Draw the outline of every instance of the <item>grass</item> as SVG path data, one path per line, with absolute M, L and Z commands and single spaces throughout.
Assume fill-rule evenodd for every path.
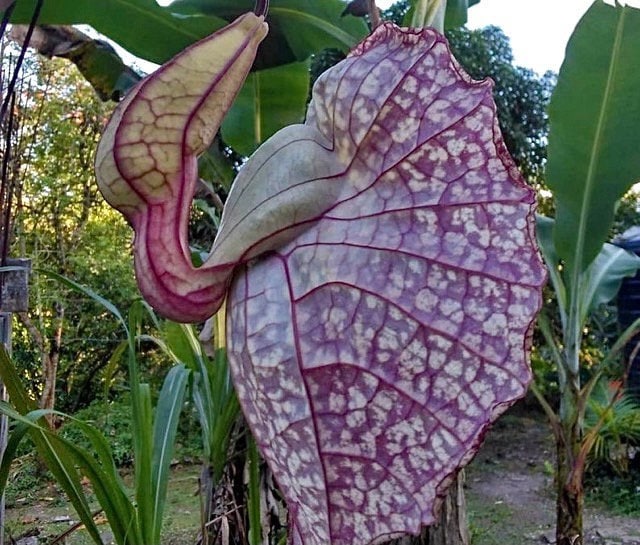
M 633 517 L 640 517 L 640 469 L 637 469 L 624 476 L 618 476 L 609 474 L 589 475 L 587 482 L 587 502 L 597 508 L 606 510 L 617 515 Z
M 14 502 L 7 508 L 6 535 L 16 540 L 31 535 L 38 535 L 41 541 L 48 542 L 68 529 L 72 523 L 78 520 L 73 510 L 66 503 L 60 492 L 43 477 L 28 482 L 31 487 L 27 495 L 24 484 L 28 481 L 22 481 L 19 472 L 7 491 L 9 497 L 14 496 Z M 163 524 L 164 530 L 163 545 L 191 545 L 196 542 L 200 521 L 200 505 L 197 493 L 200 465 L 176 466 L 172 469 L 167 502 L 168 506 Z M 65 545 L 94 545 L 87 533 L 81 529 L 74 532 L 64 541 Z M 104 537 L 108 534 L 108 526 L 104 520 L 100 526 Z M 67 517 L 67 520 L 56 522 L 57 517 Z M 97 520 L 102 520 L 98 515 Z

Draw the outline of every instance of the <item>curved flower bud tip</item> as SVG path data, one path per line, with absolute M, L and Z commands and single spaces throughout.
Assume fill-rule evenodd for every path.
M 252 66 L 259 44 L 266 36 L 268 28 L 263 17 L 249 12 L 214 34 L 188 48 L 137 85 L 117 108 L 106 128 L 96 154 L 96 170 L 99 188 L 108 202 L 124 214 L 135 230 L 134 255 L 138 284 L 145 298 L 164 316 L 183 322 L 204 320 L 215 312 L 224 298 L 233 264 L 221 263 L 196 268 L 192 265 L 187 238 L 189 213 L 197 179 L 197 156 L 208 147 Z

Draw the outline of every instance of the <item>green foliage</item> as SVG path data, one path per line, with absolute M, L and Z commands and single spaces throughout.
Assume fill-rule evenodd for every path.
M 94 0 L 45 0 L 39 19 L 39 24 L 61 25 L 76 24 L 89 24 L 99 32 L 114 40 L 134 55 L 156 63 L 162 63 L 195 41 L 224 26 L 226 22 L 217 16 L 201 14 L 189 16 L 175 14 L 173 9 L 160 7 L 155 0 L 103 0 L 101 9 L 96 9 Z M 29 24 L 37 0 L 19 0 L 10 20 L 15 23 Z
M 558 448 L 559 460 L 555 477 L 558 488 L 558 515 L 557 542 L 566 543 L 582 532 L 583 484 L 585 467 L 590 456 L 619 466 L 627 461 L 618 451 L 637 435 L 637 410 L 625 396 L 613 398 L 601 379 L 613 365 L 621 349 L 640 328 L 640 320 L 627 328 L 609 350 L 599 355 L 595 364 L 591 365 L 589 353 L 594 346 L 588 324 L 595 324 L 596 311 L 615 296 L 623 277 L 635 274 L 640 264 L 639 258 L 605 242 L 610 230 L 617 202 L 640 174 L 640 157 L 633 142 L 640 122 L 640 107 L 632 97 L 633 89 L 639 84 L 640 10 L 616 5 L 610 6 L 596 0 L 577 26 L 569 42 L 566 55 L 550 105 L 550 131 L 548 151 L 547 183 L 554 193 L 556 208 L 555 224 L 542 217 L 538 223 L 538 239 L 548 268 L 555 297 L 550 299 L 557 307 L 559 326 L 549 316 L 551 308 L 543 310 L 537 323 L 547 345 L 547 350 L 557 371 L 560 402 L 556 411 L 536 388 L 532 389 L 550 418 Z
M 111 401 L 96 400 L 88 406 L 74 414 L 74 420 L 65 421 L 60 433 L 65 438 L 77 445 L 86 449 L 90 449 L 90 443 L 80 427 L 76 424 L 76 420 L 92 425 L 107 439 L 113 456 L 114 463 L 119 467 L 127 467 L 133 463 L 133 443 L 131 423 L 131 412 L 130 397 L 122 394 L 117 400 Z
M 105 119 L 112 108 L 101 103 L 74 67 L 65 61 L 54 61 L 28 56 L 17 114 L 21 126 L 20 137 L 15 143 L 16 201 L 12 254 L 31 258 L 34 271 L 30 278 L 30 296 L 29 313 L 21 314 L 14 328 L 13 354 L 30 381 L 29 389 L 39 395 L 47 378 L 47 363 L 57 362 L 60 409 L 75 411 L 95 397 L 100 385 L 100 374 L 121 336 L 111 321 L 97 319 L 105 312 L 93 303 L 77 297 L 62 287 L 39 274 L 36 269 L 43 267 L 71 276 L 82 282 L 103 286 L 105 295 L 120 305 L 128 304 L 137 294 L 129 252 L 122 250 L 130 244 L 130 231 L 123 219 L 104 203 L 96 188 L 93 173 L 93 153 Z
M 147 309 L 142 303 L 133 303 L 127 321 L 113 304 L 91 290 L 63 277 L 49 273 L 60 282 L 95 301 L 116 318 L 126 335 L 127 341 L 125 354 L 128 362 L 131 398 L 131 432 L 134 461 L 134 501 L 129 498 L 129 492 L 118 475 L 114 456 L 107 440 L 95 427 L 75 418 L 74 424 L 90 444 L 90 449 L 84 448 L 76 442 L 54 432 L 42 419 L 47 411 L 35 410 L 11 361 L 0 353 L 0 376 L 7 387 L 16 410 L 4 405 L 1 410 L 16 422 L 0 466 L 0 489 L 4 489 L 10 465 L 23 438 L 29 433 L 39 453 L 67 494 L 95 542 L 101 543 L 99 535 L 90 515 L 87 497 L 80 484 L 81 473 L 89 479 L 98 502 L 105 513 L 118 545 L 159 545 L 171 462 L 180 414 L 183 406 L 189 373 L 183 364 L 174 365 L 166 376 L 154 410 L 149 385 L 140 382 L 135 343 Z
M 45 483 L 53 478 L 49 472 L 41 468 L 34 457 L 31 453 L 21 455 L 17 458 L 9 475 L 7 485 L 5 489 L 5 498 L 6 506 L 10 508 L 17 504 L 19 499 L 21 503 L 34 499 L 37 492 Z M 34 446 L 27 441 L 24 441 L 22 446 L 32 450 Z
M 164 325 L 162 341 L 157 341 L 162 348 L 176 359 L 184 363 L 192 371 L 191 396 L 199 421 L 204 451 L 204 462 L 212 468 L 214 481 L 219 482 L 227 461 L 231 432 L 241 412 L 234 391 L 224 348 L 217 348 L 212 358 L 206 354 L 192 326 L 167 321 Z M 221 319 L 217 315 L 214 320 Z
M 3 413 L 11 416 L 16 422 L 3 453 L 0 468 L 0 490 L 4 490 L 8 478 L 10 466 L 16 454 L 18 446 L 28 432 L 39 454 L 66 494 L 87 530 L 96 543 L 101 543 L 99 532 L 93 521 L 93 517 L 76 468 L 74 459 L 69 451 L 68 444 L 49 431 L 43 417 L 44 413 L 35 409 L 35 405 L 24 388 L 14 365 L 8 357 L 4 348 L 0 346 L 0 375 L 10 397 L 12 405 L 17 411 L 7 406 L 2 405 Z
M 513 56 L 508 37 L 498 27 L 491 26 L 476 30 L 463 28 L 448 30 L 447 34 L 452 52 L 471 77 L 478 80 L 490 77 L 494 83 L 493 97 L 496 103 L 500 126 L 506 145 L 525 178 L 531 183 L 541 183 L 544 178 L 547 138 L 549 124 L 546 110 L 555 82 L 555 75 L 550 72 L 539 78 L 532 70 L 513 65 Z
M 549 137 L 549 159 L 547 169 L 547 183 L 554 192 L 557 207 L 555 237 L 557 250 L 570 272 L 572 289 L 577 290 L 578 277 L 596 256 L 609 233 L 616 202 L 640 176 L 640 156 L 637 152 L 636 135 L 640 120 L 640 104 L 634 96 L 640 83 L 637 53 L 640 49 L 640 9 L 607 5 L 601 0 L 596 0 L 578 25 L 568 45 L 567 52 L 550 105 L 551 129 Z
M 221 128 L 224 141 L 240 154 L 248 156 L 263 142 L 284 126 L 303 122 L 309 93 L 309 61 L 280 66 L 251 73 L 224 120 Z M 253 126 L 253 131 L 248 134 L 244 128 Z
M 640 470 L 631 472 L 624 476 L 612 475 L 609 473 L 595 470 L 591 471 L 587 474 L 587 498 L 591 502 L 601 506 L 609 511 L 619 515 L 635 517 L 640 517 Z
M 361 40 L 367 33 L 366 24 L 361 19 L 352 17 L 339 17 L 345 5 L 341 0 L 324 0 L 320 2 L 313 0 L 270 0 L 267 20 L 270 26 L 269 34 L 262 44 L 254 66 L 256 70 L 305 61 L 310 56 L 325 48 L 337 48 L 344 51 L 348 50 Z M 241 14 L 254 9 L 254 0 L 176 0 L 171 6 L 171 12 L 183 14 L 194 15 L 201 14 L 218 15 L 230 21 Z
M 629 469 L 629 462 L 633 458 L 632 454 L 640 443 L 640 405 L 630 394 L 619 392 L 603 378 L 594 388 L 588 401 L 587 409 L 585 413 L 585 432 L 595 429 L 596 433 L 594 443 L 590 453 L 590 462 L 604 464 L 620 475 L 626 474 Z
M 467 20 L 467 12 L 470 7 L 480 2 L 480 0 L 447 0 L 447 7 L 445 17 L 445 29 L 458 28 L 466 24 Z

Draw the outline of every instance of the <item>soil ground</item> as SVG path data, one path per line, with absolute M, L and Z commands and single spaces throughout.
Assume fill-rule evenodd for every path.
M 16 505 L 7 509 L 6 536 L 5 542 L 14 545 L 42 545 L 52 543 L 56 538 L 76 524 L 78 520 L 76 513 L 70 505 L 64 501 L 63 495 L 52 484 L 36 490 L 21 501 L 16 501 Z M 196 541 L 200 520 L 200 506 L 198 492 L 199 465 L 177 465 L 172 470 L 172 477 L 169 488 L 164 520 L 163 545 L 193 545 Z M 94 545 L 86 531 L 78 529 L 58 542 L 62 545 Z M 111 534 L 103 516 L 99 515 L 95 519 L 101 531 L 103 542 L 107 545 L 113 543 Z
M 484 444 L 466 472 L 466 489 L 472 545 L 529 545 L 553 543 L 555 518 L 552 474 L 554 461 L 553 442 L 543 416 L 533 411 L 527 411 L 519 407 L 500 418 L 487 435 Z M 40 545 L 50 542 L 78 519 L 52 485 L 34 492 L 7 511 L 7 529 L 9 535 L 21 545 Z M 199 520 L 199 500 L 197 494 L 198 465 L 174 467 L 166 511 L 164 541 L 165 545 L 192 545 L 195 541 Z M 585 545 L 640 545 L 640 519 L 610 515 L 605 506 L 587 508 L 585 521 L 586 531 Z M 63 542 L 67 545 L 91 545 L 88 537 L 82 530 L 74 533 Z M 109 536 L 106 524 L 103 526 L 105 537 Z
M 502 417 L 487 434 L 486 439 L 478 454 L 466 471 L 466 492 L 473 545 L 525 545 L 555 543 L 555 514 L 553 480 L 553 471 L 555 460 L 553 439 L 543 416 L 519 407 Z M 588 506 L 585 513 L 585 545 L 640 545 L 640 519 L 610 515 L 602 505 L 597 509 Z

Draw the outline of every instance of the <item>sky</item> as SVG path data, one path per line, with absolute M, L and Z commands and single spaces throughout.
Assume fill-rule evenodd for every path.
M 594 0 L 482 0 L 478 4 L 469 9 L 469 18 L 467 26 L 472 29 L 491 25 L 499 26 L 510 39 L 514 55 L 515 64 L 529 68 L 541 74 L 548 70 L 558 71 L 564 57 L 564 51 L 568 40 L 575 26 Z M 377 6 L 384 8 L 391 4 L 394 0 L 377 0 Z M 640 8 L 640 0 L 627 0 L 626 4 Z

